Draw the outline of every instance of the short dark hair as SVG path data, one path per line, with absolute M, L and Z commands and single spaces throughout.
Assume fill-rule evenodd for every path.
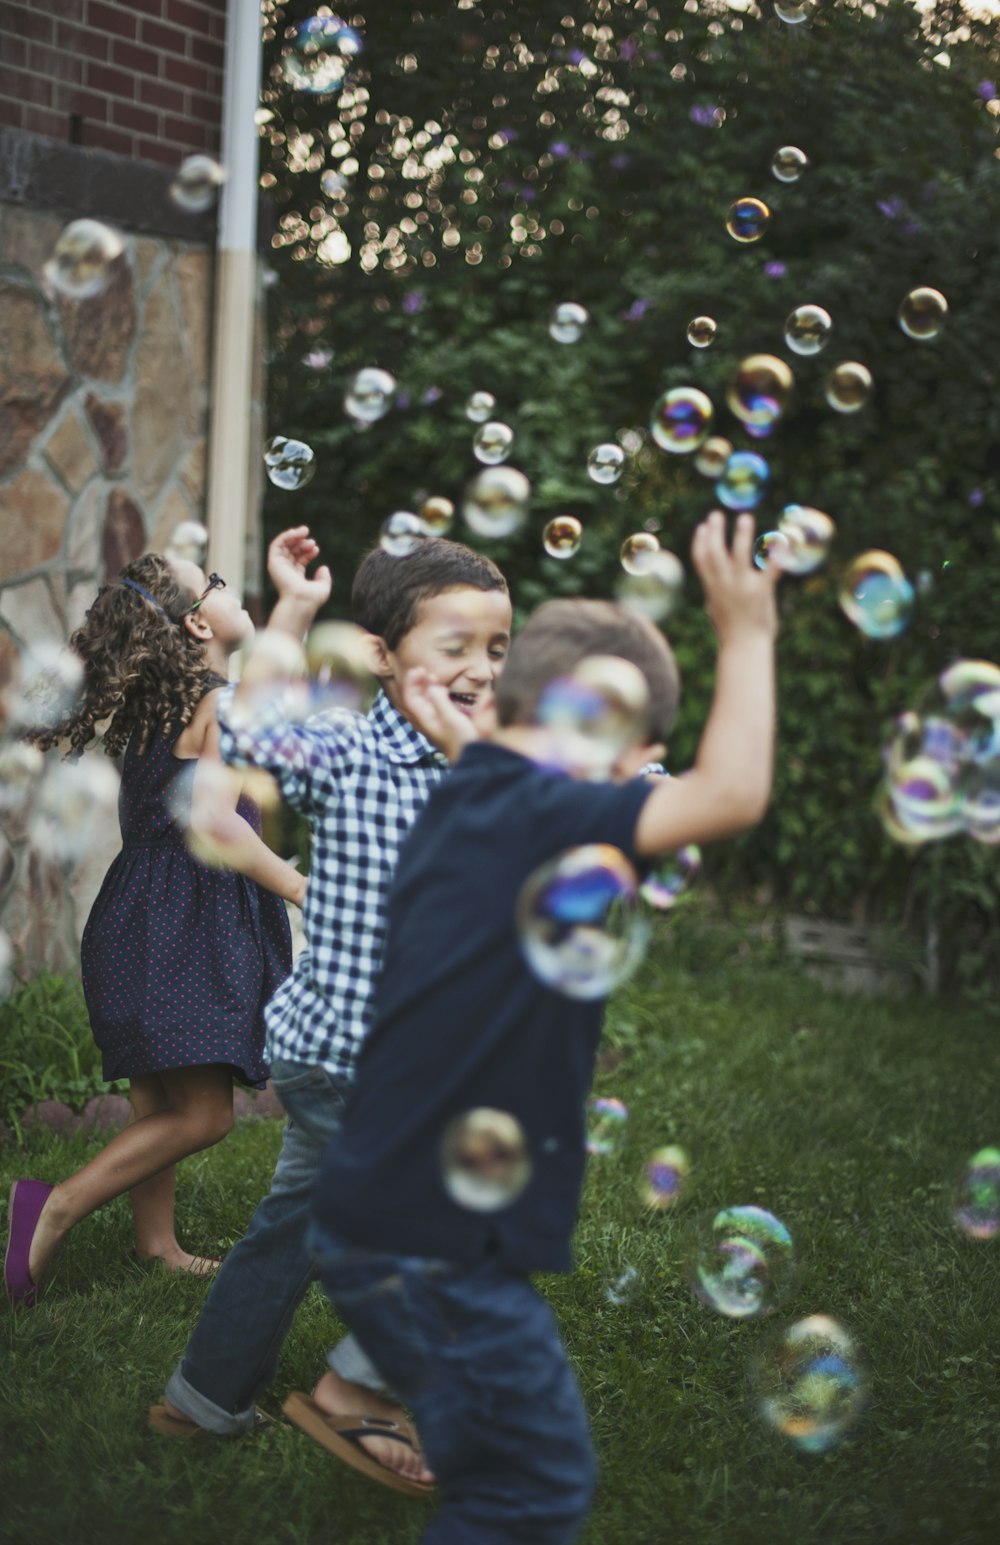
M 642 671 L 649 690 L 648 729 L 652 741 L 665 741 L 675 719 L 680 697 L 680 676 L 673 653 L 663 636 L 652 623 L 609 601 L 564 599 L 547 602 L 536 610 L 514 640 L 503 671 L 496 685 L 496 705 L 500 726 L 533 724 L 540 694 L 551 681 L 571 673 L 585 658 L 596 655 L 622 657 Z
M 382 638 L 389 649 L 395 650 L 401 641 L 417 624 L 420 602 L 459 586 L 507 593 L 507 584 L 501 571 L 491 560 L 460 543 L 438 538 L 422 539 L 405 557 L 394 557 L 380 548 L 367 553 L 358 569 L 352 587 L 352 614 L 354 622 L 368 632 Z

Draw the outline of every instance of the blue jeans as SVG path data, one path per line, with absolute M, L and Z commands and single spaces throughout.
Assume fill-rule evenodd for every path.
M 316 1065 L 276 1061 L 271 1066 L 272 1081 L 289 1118 L 268 1196 L 259 1204 L 245 1236 L 226 1257 L 215 1278 L 184 1355 L 166 1386 L 166 1398 L 199 1426 L 223 1435 L 235 1435 L 252 1427 L 255 1402 L 275 1376 L 280 1351 L 298 1305 L 318 1273 L 307 1244 L 312 1192 L 327 1144 L 340 1125 L 349 1086 Z M 341 1377 L 388 1395 L 383 1379 L 351 1336 L 329 1354 L 329 1364 Z
M 315 1228 L 310 1237 L 323 1283 L 340 1314 L 402 1399 L 413 1410 L 427 1461 L 438 1480 L 442 1506 L 422 1538 L 432 1545 L 569 1545 L 584 1527 L 595 1483 L 595 1466 L 586 1415 L 550 1309 L 525 1276 L 506 1271 L 488 1259 L 472 1269 L 437 1260 L 377 1253 L 351 1247 Z

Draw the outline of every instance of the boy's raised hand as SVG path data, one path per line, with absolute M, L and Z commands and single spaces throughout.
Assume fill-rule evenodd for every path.
M 305 602 L 317 610 L 328 600 L 332 589 L 332 580 L 329 568 L 321 565 L 310 578 L 306 570 L 319 554 L 319 546 L 310 535 L 308 526 L 299 526 L 280 533 L 271 543 L 268 550 L 267 569 L 280 597 Z
M 692 560 L 704 588 L 707 611 L 722 644 L 745 631 L 762 632 L 772 640 L 777 632 L 776 586 L 781 573 L 780 566 L 772 561 L 763 571 L 753 564 L 755 522 L 752 515 L 742 513 L 736 521 L 731 548 L 726 543 L 726 517 L 716 510 L 697 527 L 692 544 Z

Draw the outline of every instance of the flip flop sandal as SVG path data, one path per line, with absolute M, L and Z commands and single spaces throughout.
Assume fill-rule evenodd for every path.
M 434 1495 L 435 1485 L 413 1480 L 382 1465 L 361 1446 L 361 1439 L 367 1436 L 385 1437 L 402 1443 L 412 1450 L 415 1446 L 412 1430 L 402 1424 L 385 1419 L 367 1416 L 332 1416 L 322 1411 L 310 1396 L 296 1392 L 288 1397 L 283 1406 L 285 1416 L 329 1452 L 371 1479 L 405 1495 L 417 1498 L 427 1498 Z
M 163 1404 L 149 1407 L 148 1425 L 162 1435 L 179 1438 L 189 1438 L 201 1436 L 225 1436 L 212 1433 L 210 1429 L 204 1428 L 186 1417 L 173 1415 Z M 247 1430 L 256 1433 L 276 1425 L 276 1419 L 259 1408 L 255 1407 L 253 1425 Z

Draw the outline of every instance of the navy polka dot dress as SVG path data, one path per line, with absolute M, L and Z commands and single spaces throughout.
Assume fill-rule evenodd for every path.
M 229 1064 L 240 1081 L 260 1087 L 268 1075 L 264 1057 L 263 1007 L 291 968 L 290 930 L 283 901 L 243 875 L 202 865 L 190 853 L 169 809 L 173 784 L 195 765 L 172 755 L 180 728 L 155 732 L 141 756 L 131 740 L 125 751 L 119 806 L 123 848 L 108 870 L 81 939 L 83 985 L 93 1033 L 103 1056 L 103 1077 L 108 1080 L 211 1064 Z M 259 812 L 249 800 L 241 799 L 238 812 L 260 832 Z

